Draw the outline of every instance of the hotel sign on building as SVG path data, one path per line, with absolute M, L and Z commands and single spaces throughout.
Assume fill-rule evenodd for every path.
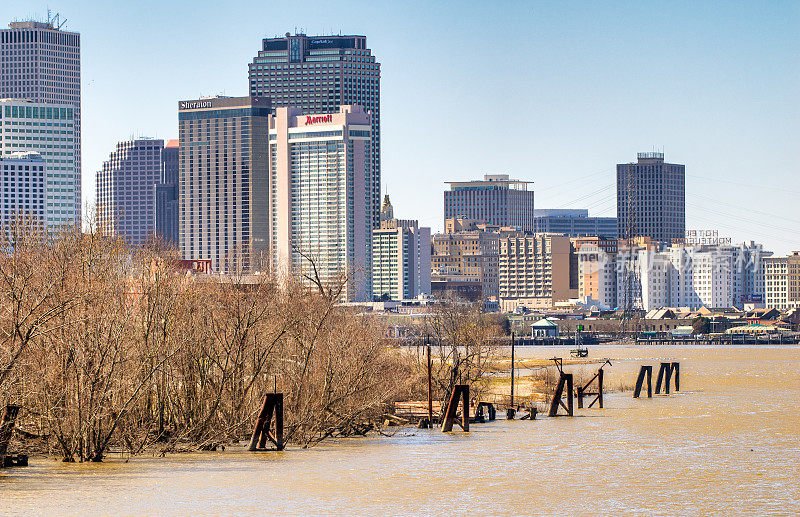
M 688 245 L 710 245 L 731 244 L 732 242 L 731 237 L 720 237 L 718 230 L 712 229 L 694 229 L 685 231 L 684 243 Z

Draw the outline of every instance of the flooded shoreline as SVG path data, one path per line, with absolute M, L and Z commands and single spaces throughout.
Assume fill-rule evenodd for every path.
M 541 418 L 535 421 L 499 421 L 471 426 L 468 434 L 401 428 L 394 437 L 371 436 L 327 442 L 310 449 L 249 453 L 236 446 L 224 452 L 175 454 L 162 458 L 138 456 L 125 463 L 112 456 L 102 464 L 65 465 L 51 459 L 35 459 L 30 467 L 0 471 L 0 513 L 12 515 L 49 514 L 99 514 L 176 515 L 180 514 L 383 515 L 446 515 L 477 512 L 495 515 L 636 513 L 697 515 L 726 514 L 795 514 L 800 512 L 800 492 L 795 481 L 800 477 L 800 346 L 756 346 L 732 347 L 591 346 L 590 359 L 609 358 L 614 365 L 606 369 L 608 383 L 632 382 L 640 365 L 666 360 L 681 361 L 681 393 L 634 400 L 629 392 L 607 394 L 604 409 L 577 409 L 575 418 Z M 518 359 L 547 359 L 553 355 L 570 356 L 565 347 L 519 347 Z

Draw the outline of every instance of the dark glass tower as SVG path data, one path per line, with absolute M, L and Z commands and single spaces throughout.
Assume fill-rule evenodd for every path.
M 617 164 L 617 214 L 618 234 L 620 238 L 648 237 L 653 241 L 668 243 L 685 238 L 685 165 L 665 163 L 663 152 L 638 153 L 637 163 Z
M 380 208 L 380 65 L 367 47 L 365 36 L 310 36 L 286 33 L 284 38 L 264 38 L 261 50 L 249 66 L 249 89 L 251 97 L 269 97 L 273 107 L 298 107 L 305 113 L 339 113 L 339 105 L 359 105 L 371 114 L 372 136 L 372 191 L 370 211 L 372 215 L 373 227 L 379 227 Z

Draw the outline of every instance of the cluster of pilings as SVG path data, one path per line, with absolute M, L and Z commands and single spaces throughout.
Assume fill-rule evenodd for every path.
M 672 379 L 674 378 L 674 383 L 675 391 L 680 391 L 680 362 L 661 362 L 656 381 L 655 394 L 660 394 L 663 386 L 665 394 L 669 394 Z M 638 375 L 634 391 L 633 398 L 639 398 L 642 391 L 644 382 L 646 381 L 647 387 L 647 398 L 652 398 L 653 394 L 652 385 L 652 366 L 648 365 L 642 365 Z

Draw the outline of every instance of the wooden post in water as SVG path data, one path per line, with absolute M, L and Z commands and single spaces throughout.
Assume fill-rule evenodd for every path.
M 678 362 L 672 362 L 672 368 L 674 372 L 675 391 L 680 391 L 680 363 Z
M 551 403 L 548 416 L 552 417 L 559 416 L 558 411 L 559 407 L 563 407 L 567 412 L 568 416 L 573 416 L 573 375 L 562 372 Z M 565 394 L 567 398 L 567 404 L 566 407 L 561 399 L 563 394 Z
M 2 416 L 0 419 L 0 468 L 4 468 L 8 446 L 12 437 L 16 419 L 21 406 L 9 404 L 4 408 Z
M 427 358 L 428 392 L 428 427 L 432 429 L 433 427 L 433 420 L 432 397 L 432 368 L 431 349 L 430 338 L 427 338 Z
M 283 450 L 285 446 L 283 442 L 283 393 L 272 393 L 265 396 L 263 404 L 254 428 L 249 447 L 250 452 L 265 448 L 268 439 L 275 445 L 277 450 Z M 270 432 L 270 429 L 273 413 L 275 416 L 275 432 L 273 436 Z
M 446 409 L 443 414 L 442 429 L 443 433 L 452 431 L 453 424 L 457 422 L 456 418 L 459 402 L 462 404 L 462 417 L 460 425 L 464 431 L 469 431 L 469 385 L 455 385 L 452 392 Z
M 647 365 L 643 365 L 640 369 L 635 388 L 633 398 L 639 398 L 644 380 L 647 379 L 647 397 L 652 399 L 652 388 L 651 384 L 652 380 L 652 366 Z
M 510 404 L 513 408 L 514 404 L 514 382 L 515 360 L 515 335 L 513 331 L 511 334 L 511 379 L 510 400 Z

